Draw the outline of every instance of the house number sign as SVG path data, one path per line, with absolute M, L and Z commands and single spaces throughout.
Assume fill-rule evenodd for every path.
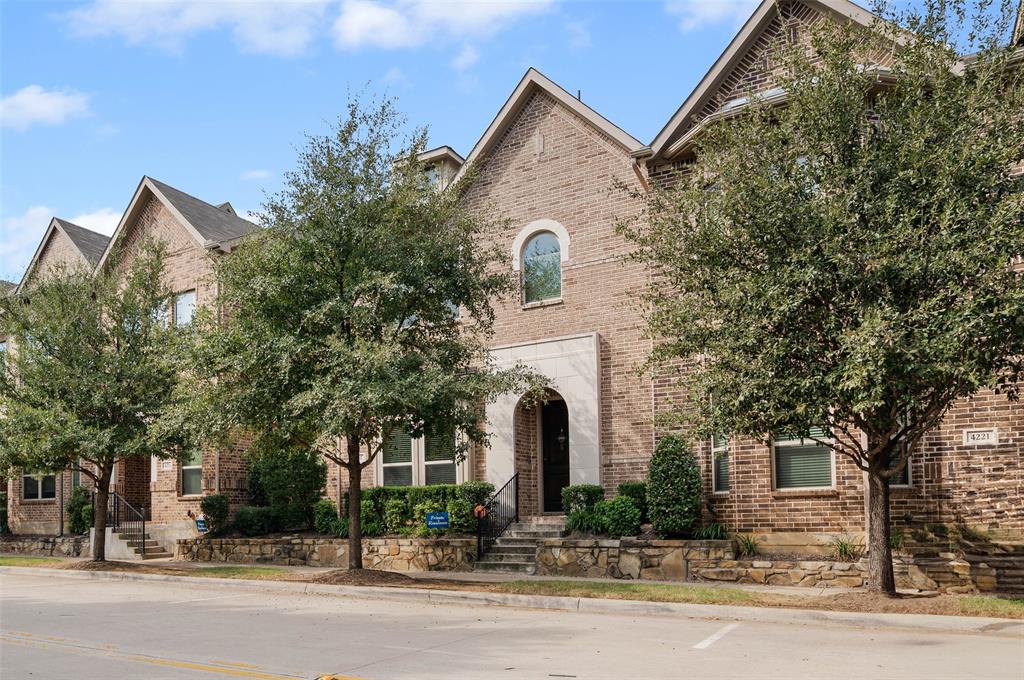
M 964 430 L 963 435 L 963 444 L 966 446 L 985 446 L 998 444 L 998 433 L 996 428 L 987 428 L 985 429 L 974 429 Z

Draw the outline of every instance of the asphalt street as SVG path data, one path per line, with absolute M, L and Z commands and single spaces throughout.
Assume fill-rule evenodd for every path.
M 115 679 L 315 678 L 327 675 L 370 680 L 443 679 L 612 679 L 777 678 L 789 680 L 835 678 L 1024 679 L 1024 636 L 997 631 L 979 634 L 947 633 L 890 629 L 866 630 L 829 624 L 816 626 L 516 609 L 501 607 L 411 603 L 162 582 L 100 581 L 6 573 L 0 576 L 0 676 L 5 680 L 31 678 L 93 680 Z

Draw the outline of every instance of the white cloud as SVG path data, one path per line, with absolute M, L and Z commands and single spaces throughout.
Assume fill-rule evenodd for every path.
M 220 28 L 228 28 L 243 51 L 290 56 L 303 52 L 316 36 L 327 4 L 326 0 L 279 0 L 255 2 L 195 0 L 154 0 L 147 2 L 127 2 L 123 0 L 94 0 L 91 4 L 68 12 L 65 16 L 73 32 L 79 35 L 93 37 L 118 36 L 133 45 L 153 45 L 167 51 L 179 51 L 186 40 L 200 33 Z
M 565 25 L 569 34 L 569 42 L 570 48 L 578 50 L 590 47 L 592 43 L 590 33 L 585 22 L 581 21 L 570 21 Z
M 68 118 L 87 114 L 89 110 L 88 105 L 89 96 L 69 89 L 59 90 L 47 90 L 39 85 L 29 85 L 0 100 L 0 120 L 3 126 L 23 131 L 36 124 L 55 125 L 62 123 Z
M 709 25 L 724 23 L 737 25 L 748 19 L 761 0 L 671 0 L 665 4 L 666 11 L 670 14 L 678 16 L 680 30 L 684 32 L 690 32 Z
M 472 45 L 465 45 L 451 63 L 452 67 L 458 71 L 464 71 L 474 65 L 479 59 L 479 53 Z
M 334 23 L 333 32 L 336 45 L 341 48 L 354 49 L 369 47 L 389 49 L 420 46 L 430 40 L 491 36 L 522 17 L 548 11 L 556 0 L 502 0 L 489 2 L 460 0 L 441 2 L 426 0 L 398 0 L 387 2 L 380 0 L 344 0 L 340 15 Z
M 44 206 L 32 206 L 20 215 L 3 218 L 0 222 L 0 278 L 19 282 L 54 213 L 51 208 Z
M 102 208 L 93 212 L 80 214 L 68 219 L 72 223 L 103 234 L 112 235 L 118 224 L 122 216 L 122 214 L 109 208 Z
M 5 217 L 0 221 L 0 278 L 18 282 L 26 269 L 56 211 L 49 206 L 32 206 L 20 215 Z M 101 208 L 92 212 L 82 213 L 66 219 L 75 224 L 108 235 L 112 234 L 122 215 L 109 208 Z
M 382 76 L 382 81 L 386 84 L 398 87 L 403 87 L 409 84 L 409 80 L 401 69 L 397 67 L 392 67 Z
M 240 177 L 241 181 L 256 181 L 269 179 L 272 174 L 269 170 L 259 169 L 255 169 L 251 170 L 248 170 L 242 173 Z

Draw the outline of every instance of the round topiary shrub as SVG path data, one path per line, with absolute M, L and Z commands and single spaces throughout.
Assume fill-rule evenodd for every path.
M 227 496 L 222 494 L 215 494 L 203 497 L 200 503 L 200 509 L 206 519 L 209 534 L 216 535 L 226 529 L 229 523 L 230 504 Z
M 659 441 L 650 464 L 647 489 L 648 512 L 655 532 L 662 538 L 688 535 L 699 522 L 701 513 L 702 479 L 699 464 L 696 457 L 679 437 L 670 435 L 663 438 Z
M 74 534 L 87 534 L 93 526 L 94 512 L 90 495 L 85 487 L 79 486 L 73 489 L 65 507 L 69 520 L 68 530 Z

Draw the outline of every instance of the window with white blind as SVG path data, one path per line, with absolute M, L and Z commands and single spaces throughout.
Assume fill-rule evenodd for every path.
M 724 493 L 729 491 L 730 487 L 730 471 L 729 448 L 729 441 L 727 437 L 723 435 L 713 435 L 711 442 L 712 466 L 712 484 L 714 493 Z
M 383 486 L 411 486 L 449 484 L 457 484 L 459 479 L 455 442 L 439 436 L 426 436 L 414 439 L 404 432 L 396 431 L 388 439 L 383 448 L 379 457 L 379 474 L 378 478 Z
M 806 439 L 781 436 L 774 438 L 774 485 L 776 489 L 800 489 L 831 488 L 834 483 L 834 457 L 832 449 L 810 438 Z M 813 428 L 810 435 L 820 440 L 827 439 L 826 433 L 820 428 Z
M 181 496 L 194 496 L 201 495 L 202 491 L 202 453 L 199 449 L 192 452 L 189 458 L 181 463 Z
M 183 326 L 191 324 L 194 316 L 196 305 L 196 290 L 188 290 L 174 296 L 174 322 L 176 326 Z

